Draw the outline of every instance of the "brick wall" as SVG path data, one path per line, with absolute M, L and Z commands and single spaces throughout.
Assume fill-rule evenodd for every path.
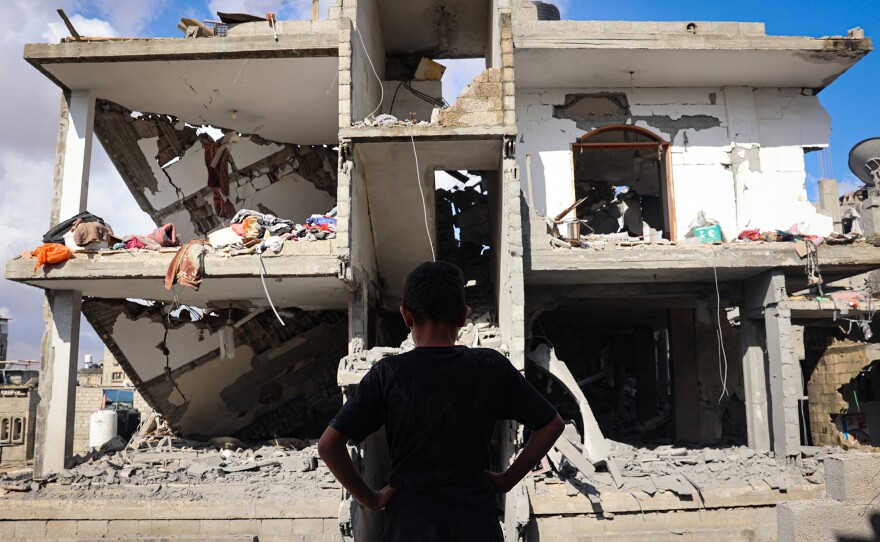
M 808 385 L 810 427 L 814 445 L 835 445 L 840 443 L 840 435 L 832 418 L 838 414 L 855 408 L 840 394 L 840 388 L 850 383 L 870 362 L 866 350 L 874 345 L 834 339 L 825 349 L 812 373 Z
M 452 106 L 440 112 L 439 125 L 450 127 L 479 126 L 497 126 L 504 123 L 504 105 L 502 79 L 502 69 L 492 68 L 484 71 L 468 85 Z

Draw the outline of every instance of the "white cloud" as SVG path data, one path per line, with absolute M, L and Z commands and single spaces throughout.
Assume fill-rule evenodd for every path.
M 550 3 L 554 4 L 560 10 L 561 18 L 565 20 L 568 15 L 568 11 L 570 7 L 571 0 L 551 0 Z
M 88 19 L 78 14 L 68 17 L 79 35 L 91 37 L 113 37 L 120 36 L 118 32 L 109 22 L 99 19 Z M 49 43 L 58 43 L 61 39 L 72 36 L 70 32 L 62 21 L 48 23 L 48 29 L 40 35 L 42 40 Z
M 842 196 L 849 193 L 853 192 L 863 187 L 864 183 L 853 175 L 847 174 L 838 182 L 839 194 Z
M 122 35 L 134 37 L 141 36 L 146 36 L 150 34 L 149 25 L 151 21 L 155 20 L 170 3 L 169 0 L 143 0 L 131 1 L 109 0 L 91 0 L 87 2 L 83 1 L 76 2 L 77 5 L 90 6 L 99 11 Z
M 486 60 L 481 58 L 474 59 L 444 59 L 439 62 L 447 67 L 442 80 L 442 90 L 444 98 L 451 104 L 459 96 L 466 86 L 472 82 L 482 71 L 486 69 Z
M 60 95 L 59 88 L 22 59 L 24 43 L 55 42 L 70 34 L 55 13 L 55 8 L 63 8 L 79 32 L 85 35 L 137 35 L 149 31 L 144 24 L 159 14 L 156 8 L 165 4 L 167 0 L 143 0 L 136 3 L 105 0 L 80 1 L 72 0 L 12 0 L 4 3 L 4 17 L 0 19 L 0 70 L 8 83 L 4 88 L 4 100 L 0 101 L 0 115 L 6 128 L 0 132 L 0 184 L 4 192 L 0 200 L 0 230 L 4 231 L 4 242 L 0 244 L 0 263 L 3 267 L 13 257 L 38 246 L 49 224 Z M 118 233 L 141 232 L 152 226 L 145 214 L 141 212 L 109 161 L 99 143 L 94 141 L 88 209 L 105 218 Z M 9 359 L 38 359 L 44 325 L 42 317 L 43 292 L 39 289 L 0 279 L 0 310 L 4 316 L 11 317 Z M 80 354 L 90 353 L 101 360 L 103 345 L 83 318 Z M 83 17 L 81 13 L 103 14 L 105 18 Z

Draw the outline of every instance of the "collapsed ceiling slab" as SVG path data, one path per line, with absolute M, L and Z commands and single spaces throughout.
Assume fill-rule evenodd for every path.
M 233 130 L 218 128 L 212 132 L 224 136 L 216 142 L 206 128 L 191 125 L 172 115 L 136 112 L 105 99 L 96 103 L 95 133 L 139 205 L 158 224 L 174 221 L 184 239 L 203 235 L 220 226 L 227 217 L 213 205 L 214 189 L 208 186 L 212 161 L 206 158 L 208 152 L 224 153 L 221 161 L 214 167 L 228 179 L 228 200 L 235 209 L 249 207 L 301 222 L 314 213 L 324 213 L 336 205 L 337 181 L 337 153 L 331 146 L 276 143 L 254 134 L 240 135 Z
M 147 402 L 168 421 L 172 428 L 189 438 L 207 438 L 237 434 L 256 439 L 290 435 L 300 436 L 326 424 L 341 404 L 341 396 L 335 380 L 338 362 L 347 352 L 347 317 L 345 311 L 317 311 L 281 310 L 285 325 L 281 325 L 271 310 L 254 315 L 240 309 L 207 313 L 193 319 L 197 312 L 186 309 L 174 317 L 169 305 L 92 298 L 83 301 L 83 313 L 118 361 Z M 235 355 L 232 359 L 220 359 L 219 330 L 224 325 L 234 329 Z

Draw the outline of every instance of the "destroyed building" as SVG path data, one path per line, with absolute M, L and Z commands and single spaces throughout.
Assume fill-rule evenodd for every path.
M 806 201 L 804 154 L 828 147 L 831 122 L 817 95 L 873 49 L 861 30 L 823 38 L 766 35 L 763 23 L 561 21 L 547 4 L 514 0 L 463 1 L 337 0 L 328 17 L 296 22 L 231 15 L 212 27 L 184 18 L 185 39 L 73 39 L 25 46 L 25 59 L 62 89 L 52 226 L 86 210 L 92 139 L 104 147 L 138 204 L 158 226 L 172 224 L 185 245 L 79 249 L 66 261 L 34 269 L 34 258 L 18 257 L 6 265 L 6 278 L 45 289 L 49 308 L 37 418 L 35 480 L 57 472 L 83 498 L 102 472 L 71 473 L 73 388 L 81 314 L 94 327 L 138 391 L 175 434 L 190 441 L 226 437 L 252 442 L 317 437 L 370 364 L 408 345 L 397 311 L 405 273 L 423 260 L 444 259 L 463 266 L 473 316 L 460 342 L 499 349 L 555 404 L 570 426 L 546 461 L 502 500 L 507 540 L 576 539 L 686 535 L 690 539 L 777 540 L 777 503 L 791 502 L 786 521 L 812 510 L 805 502 L 825 497 L 825 462 L 840 480 L 844 462 L 813 445 L 840 445 L 849 428 L 828 429 L 851 404 L 849 389 L 873 388 L 877 383 L 871 338 L 872 293 L 869 287 L 827 298 L 822 289 L 880 268 L 880 249 L 849 234 L 831 235 L 835 221 Z M 297 479 L 295 491 L 245 490 L 244 505 L 226 503 L 214 488 L 179 488 L 139 510 L 159 478 L 147 474 L 128 498 L 130 516 L 53 504 L 47 488 L 5 506 L 0 522 L 45 535 L 63 519 L 77 521 L 88 534 L 204 534 L 212 529 L 282 539 L 295 534 L 375 540 L 383 518 L 351 506 L 342 491 L 320 471 Z M 435 60 L 485 58 L 486 68 L 458 97 L 442 97 Z M 352 450 L 370 484 L 381 484 L 388 474 L 382 432 Z M 272 463 L 263 449 L 206 461 L 200 472 L 235 474 Z M 498 467 L 506 466 L 528 436 L 513 422 L 499 424 L 494 449 Z M 258 232 L 223 244 L 241 210 L 252 210 Z M 169 265 L 179 257 L 193 261 L 188 288 Z M 121 498 L 112 471 L 93 499 Z M 184 457 L 157 448 L 147 463 L 168 465 Z M 435 184 L 435 172 L 448 172 L 460 182 L 450 189 Z M 849 373 L 835 369 L 845 357 Z

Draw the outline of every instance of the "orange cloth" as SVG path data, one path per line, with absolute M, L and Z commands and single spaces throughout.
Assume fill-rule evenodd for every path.
M 62 263 L 70 259 L 72 254 L 70 249 L 64 245 L 53 243 L 48 243 L 42 245 L 35 249 L 31 254 L 37 258 L 37 264 L 34 268 L 35 273 L 39 267 L 48 264 L 53 264 Z

